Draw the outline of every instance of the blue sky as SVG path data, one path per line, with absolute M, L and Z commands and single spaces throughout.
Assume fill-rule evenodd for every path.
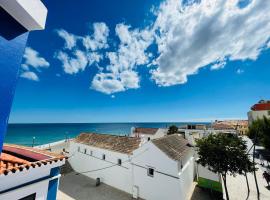
M 31 32 L 26 50 L 10 118 L 10 122 L 14 123 L 37 122 L 150 122 L 173 121 L 208 121 L 219 119 L 245 118 L 250 106 L 259 100 L 270 98 L 270 67 L 270 44 L 269 40 L 270 36 L 270 2 L 257 0 L 250 1 L 224 0 L 212 1 L 207 0 L 193 1 L 165 0 L 161 1 L 151 0 L 138 0 L 134 1 L 118 0 L 113 1 L 105 0 L 60 0 L 56 2 L 51 0 L 44 0 L 48 13 L 46 30 Z

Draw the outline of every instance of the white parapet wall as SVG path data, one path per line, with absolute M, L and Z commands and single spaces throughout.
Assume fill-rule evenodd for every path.
M 0 0 L 0 6 L 3 8 L 15 19 L 24 27 L 29 31 L 37 30 L 41 30 L 45 28 L 46 19 L 47 15 L 47 9 L 40 0 Z

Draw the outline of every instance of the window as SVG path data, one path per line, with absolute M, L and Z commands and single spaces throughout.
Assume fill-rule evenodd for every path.
M 87 149 L 84 149 L 84 154 L 88 153 L 87 152 Z
M 35 200 L 36 198 L 36 193 L 29 195 L 18 200 Z
M 77 151 L 80 152 L 80 147 L 79 145 Z
M 104 153 L 102 156 L 103 161 L 104 160 L 105 160 L 106 157 Z
M 118 165 L 121 166 L 122 164 L 122 160 L 120 159 L 118 159 Z
M 148 176 L 153 177 L 154 177 L 154 169 L 152 168 L 148 168 L 147 172 Z

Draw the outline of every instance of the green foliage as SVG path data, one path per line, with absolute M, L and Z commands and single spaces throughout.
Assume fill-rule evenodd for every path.
M 264 118 L 262 119 L 258 119 L 254 121 L 253 122 L 249 127 L 249 131 L 248 134 L 251 139 L 253 139 L 256 144 L 262 144 L 266 149 L 270 150 L 270 119 L 269 119 L 264 116 Z
M 219 173 L 224 176 L 227 174 L 234 175 L 239 174 L 243 174 L 246 172 L 250 172 L 254 170 L 253 164 L 250 160 L 247 153 L 247 149 L 246 142 L 239 137 L 235 135 L 229 134 L 216 134 L 214 135 L 212 134 L 207 137 L 197 140 L 198 154 L 199 158 L 198 162 L 203 166 L 208 166 L 209 170 L 214 172 Z
M 173 125 L 169 127 L 167 135 L 168 134 L 169 135 L 174 134 L 178 132 L 178 127 L 174 125 Z

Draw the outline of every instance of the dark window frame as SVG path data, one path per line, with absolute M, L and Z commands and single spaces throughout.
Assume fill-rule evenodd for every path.
M 120 167 L 122 164 L 122 159 L 118 159 L 118 160 L 117 162 Z
M 36 193 L 32 193 L 34 194 L 31 194 L 22 198 L 18 199 L 19 200 L 35 200 L 36 198 Z
M 154 168 L 148 168 L 147 171 L 147 175 L 151 177 L 154 177 L 154 172 L 155 172 Z

